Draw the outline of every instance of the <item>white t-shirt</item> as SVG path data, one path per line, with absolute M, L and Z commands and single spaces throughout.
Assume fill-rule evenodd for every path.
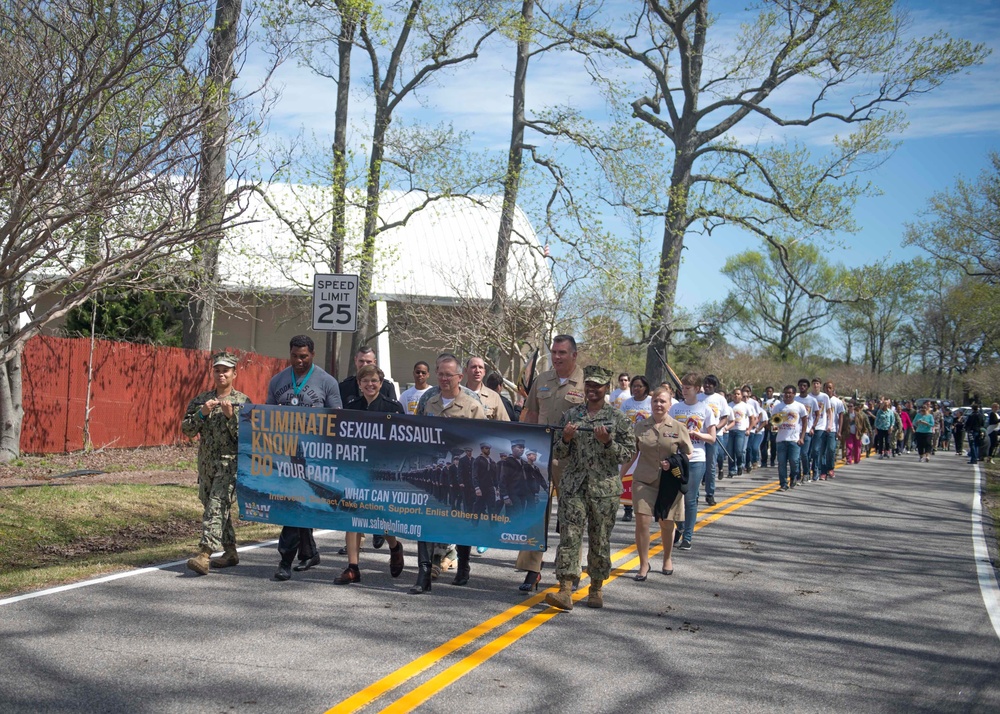
M 620 410 L 621 408 L 621 404 L 627 399 L 631 397 L 631 393 L 630 389 L 616 389 L 611 392 L 609 400 L 611 405 Z
M 703 400 L 691 405 L 681 401 L 669 408 L 669 415 L 683 423 L 691 433 L 709 433 L 709 429 L 718 423 L 713 413 Z M 689 457 L 690 462 L 706 462 L 705 447 L 705 442 L 699 439 L 691 438 L 693 450 Z
M 651 415 L 651 397 L 647 396 L 644 400 L 638 401 L 631 397 L 622 402 L 621 410 L 628 418 L 631 423 L 634 424 L 647 418 Z
M 776 442 L 793 441 L 798 442 L 802 428 L 807 427 L 809 415 L 807 411 L 807 407 L 795 400 L 790 404 L 785 404 L 783 401 L 773 407 L 772 412 L 772 418 L 777 415 L 782 415 L 782 420 L 777 429 Z
M 734 428 L 740 431 L 745 431 L 749 428 L 750 420 L 750 408 L 748 404 L 743 401 L 738 403 L 732 403 L 729 405 L 732 411 L 735 424 Z
M 421 396 L 428 391 L 431 387 L 429 386 L 419 391 L 416 387 L 410 387 L 401 394 L 399 400 L 402 405 L 408 414 L 415 415 Z
M 727 415 L 726 410 L 728 406 L 727 401 L 723 395 L 718 393 L 707 395 L 703 393 L 699 393 L 696 399 L 700 402 L 706 402 L 711 409 L 717 425 L 721 418 Z
M 761 431 L 764 424 L 764 411 L 759 402 L 754 397 L 745 402 L 748 406 L 750 410 L 750 416 L 758 418 L 756 424 L 753 430 L 754 433 Z
M 830 404 L 830 408 L 827 413 L 827 431 L 836 433 L 839 422 L 839 415 L 845 412 L 844 402 L 836 396 L 829 397 Z
M 829 396 L 822 392 L 818 394 L 810 394 L 817 402 L 819 413 L 817 414 L 814 427 L 816 431 L 826 431 L 828 413 L 830 408 L 830 400 Z
M 812 396 L 808 394 L 804 397 L 796 394 L 795 401 L 801 404 L 808 410 L 808 417 L 807 430 L 815 428 L 815 412 L 818 408 L 817 401 Z

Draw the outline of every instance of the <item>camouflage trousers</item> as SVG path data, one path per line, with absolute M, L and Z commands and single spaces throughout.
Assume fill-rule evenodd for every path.
M 235 488 L 236 482 L 235 463 L 232 469 L 224 468 L 214 469 L 212 473 L 199 473 L 199 498 L 203 506 L 201 546 L 210 548 L 217 552 L 227 546 L 234 546 L 236 541 L 231 515 L 231 508 L 235 501 Z
M 586 528 L 588 540 L 587 570 L 591 579 L 607 580 L 611 573 L 610 539 L 619 504 L 619 496 L 597 497 L 580 496 L 562 496 L 559 501 L 560 540 L 555 558 L 556 576 L 560 581 L 574 578 L 580 575 L 580 566 L 583 534 Z

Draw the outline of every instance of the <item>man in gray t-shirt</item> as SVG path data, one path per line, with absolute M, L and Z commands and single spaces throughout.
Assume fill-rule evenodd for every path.
M 306 335 L 297 335 L 290 340 L 290 366 L 273 377 L 269 383 L 266 404 L 320 408 L 343 408 L 337 380 L 326 372 L 313 364 L 314 352 L 314 341 Z M 297 553 L 300 562 L 295 566 L 295 571 L 303 571 L 319 564 L 320 560 L 312 529 L 284 526 L 279 537 L 278 548 L 281 560 L 274 577 L 278 581 L 290 580 L 292 562 Z

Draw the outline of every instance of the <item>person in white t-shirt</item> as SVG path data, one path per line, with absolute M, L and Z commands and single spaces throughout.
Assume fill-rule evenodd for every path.
M 800 468 L 796 483 L 804 483 L 808 482 L 809 457 L 815 428 L 815 420 L 818 409 L 818 403 L 809 393 L 810 382 L 806 377 L 797 381 L 799 393 L 794 400 L 806 407 L 808 414 L 808 421 L 806 433 L 800 449 Z
M 728 434 L 727 449 L 729 453 L 728 474 L 730 478 L 744 473 L 744 463 L 746 451 L 746 445 L 751 423 L 750 409 L 743 399 L 743 394 L 739 388 L 733 391 L 733 399 L 730 405 L 734 415 L 734 423 Z
M 835 478 L 835 472 L 836 454 L 841 422 L 845 409 L 843 401 L 835 396 L 835 384 L 831 381 L 826 381 L 823 386 L 829 401 L 826 426 L 827 434 L 826 448 L 821 466 L 822 470 L 821 478 L 825 480 Z
M 685 518 L 683 527 L 679 527 L 675 537 L 680 539 L 679 550 L 690 550 L 697 516 L 701 484 L 706 471 L 706 445 L 716 442 L 716 419 L 712 410 L 705 401 L 697 401 L 703 381 L 699 374 L 689 373 L 681 379 L 683 400 L 672 406 L 669 411 L 670 416 L 687 426 L 692 445 L 692 452 L 689 457 L 689 477 L 688 490 L 685 496 Z
M 773 408 L 781 402 L 781 394 L 775 395 L 773 387 L 769 386 L 765 388 L 761 406 L 764 411 L 764 433 L 761 445 L 761 465 L 766 468 L 769 464 L 771 468 L 776 466 L 776 431 L 771 428 L 768 420 L 772 413 Z
M 746 453 L 744 464 L 746 473 L 750 473 L 754 468 L 759 467 L 760 457 L 760 446 L 763 436 L 763 430 L 767 424 L 763 409 L 753 394 L 750 385 L 745 385 L 741 388 L 743 395 L 743 401 L 747 404 L 751 417 L 750 430 L 748 436 Z
M 715 375 L 710 374 L 703 377 L 702 392 L 698 394 L 697 399 L 706 403 L 712 412 L 718 428 L 721 429 L 727 425 L 727 400 L 722 394 L 718 393 L 719 381 Z M 713 443 L 709 443 L 706 449 L 707 466 L 704 480 L 706 499 L 706 504 L 710 506 L 716 505 L 715 495 L 717 478 L 721 478 L 722 473 L 719 467 L 718 455 L 722 450 L 722 443 L 717 440 Z
M 645 376 L 637 375 L 630 381 L 631 397 L 622 401 L 620 409 L 628 418 L 631 424 L 635 424 L 649 418 L 651 411 L 651 403 L 649 383 Z M 633 518 L 633 506 L 631 496 L 632 477 L 633 471 L 629 469 L 629 465 L 623 465 L 622 476 L 623 491 L 621 501 L 624 507 L 623 521 L 630 522 Z
M 617 409 L 621 410 L 621 404 L 631 396 L 630 383 L 630 378 L 627 372 L 623 372 L 618 375 L 618 387 L 612 391 L 609 397 L 609 403 Z
M 780 490 L 785 491 L 794 486 L 798 479 L 800 463 L 799 451 L 804 442 L 809 420 L 809 413 L 806 406 L 796 400 L 796 389 L 791 385 L 786 385 L 782 391 L 782 402 L 774 405 L 770 419 L 776 434 L 776 448 Z
M 408 415 L 415 415 L 421 396 L 429 390 L 430 386 L 427 381 L 429 377 L 429 363 L 422 361 L 418 361 L 413 368 L 414 385 L 403 391 L 399 400 Z
M 821 389 L 823 381 L 815 377 L 812 381 L 812 390 L 810 394 L 817 402 L 817 408 L 813 438 L 810 450 L 809 463 L 809 470 L 804 474 L 804 478 L 811 477 L 814 482 L 818 482 L 823 471 L 822 465 L 826 452 L 830 434 L 827 430 L 827 420 L 830 409 L 830 403 L 829 396 Z

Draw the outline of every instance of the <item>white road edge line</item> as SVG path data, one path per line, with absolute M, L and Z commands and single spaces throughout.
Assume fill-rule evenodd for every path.
M 972 534 L 975 558 L 981 594 L 995 632 L 1000 638 L 1000 591 L 989 555 L 982 523 L 981 476 L 979 465 L 975 463 L 974 468 L 975 477 L 972 510 Z
M 186 564 L 187 559 L 181 560 L 143 568 L 116 573 L 87 580 L 20 595 L 0 600 L 0 606 L 7 605 L 39 597 L 51 595 L 76 589 L 113 581 L 124 578 L 132 577 L 180 566 Z M 267 541 L 237 548 L 237 552 L 243 552 L 270 546 L 277 544 L 278 540 Z M 331 530 L 318 530 L 313 533 L 320 536 L 335 532 Z

